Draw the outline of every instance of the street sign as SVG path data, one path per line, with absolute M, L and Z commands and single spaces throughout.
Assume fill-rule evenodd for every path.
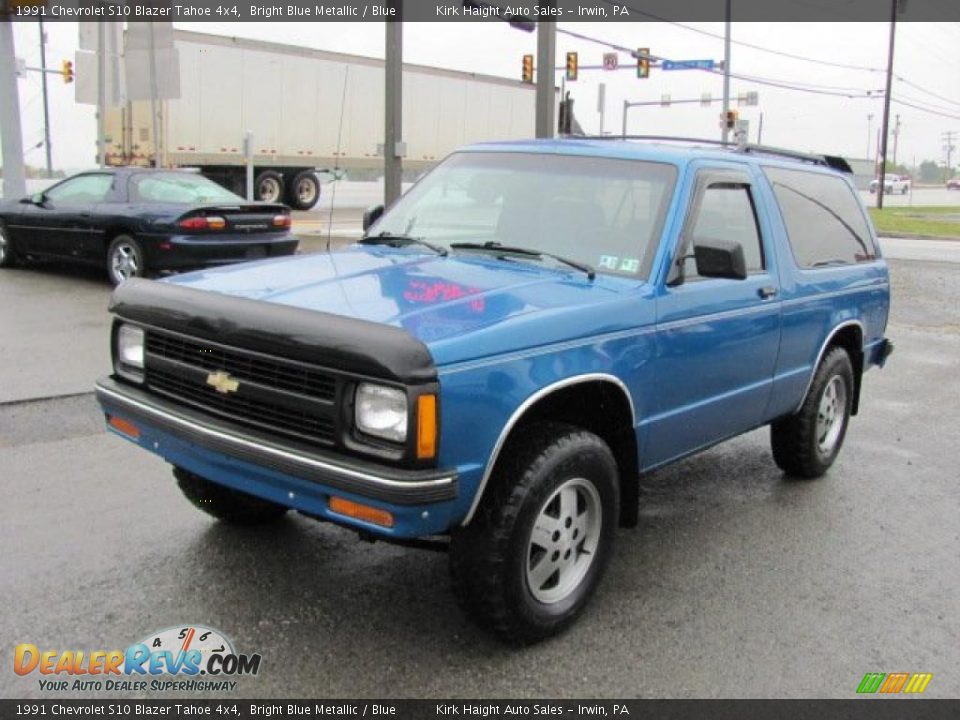
M 700 60 L 684 60 L 680 61 L 664 60 L 661 63 L 661 70 L 689 70 L 694 69 L 713 70 L 715 66 L 715 61 L 711 59 L 704 59 Z
M 616 70 L 618 67 L 618 54 L 615 52 L 603 53 L 603 70 Z

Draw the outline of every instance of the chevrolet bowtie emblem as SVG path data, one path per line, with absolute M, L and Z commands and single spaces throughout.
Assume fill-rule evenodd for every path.
M 233 378 L 227 373 L 223 371 L 217 371 L 208 375 L 206 379 L 206 383 L 216 389 L 218 393 L 226 394 L 237 391 L 240 382 Z

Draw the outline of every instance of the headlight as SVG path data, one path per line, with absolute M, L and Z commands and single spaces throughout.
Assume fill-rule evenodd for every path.
M 136 382 L 142 382 L 144 378 L 143 374 L 144 364 L 144 329 L 123 323 L 118 329 L 116 337 L 116 351 L 115 370 L 120 376 Z
M 356 390 L 355 401 L 355 416 L 356 426 L 361 432 L 377 437 L 397 442 L 405 442 L 407 435 L 407 422 L 408 418 L 407 399 L 404 391 L 394 388 L 368 383 L 361 383 Z

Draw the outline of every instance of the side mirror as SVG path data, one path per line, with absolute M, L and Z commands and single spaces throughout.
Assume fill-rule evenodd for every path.
M 739 242 L 716 239 L 694 241 L 694 254 L 698 274 L 702 277 L 736 279 L 741 280 L 746 279 L 747 275 L 742 246 Z
M 27 197 L 21 199 L 19 204 L 31 204 L 39 206 L 43 206 L 46 201 L 46 197 L 43 192 L 39 192 Z
M 364 212 L 362 218 L 362 227 L 364 234 L 383 214 L 385 209 L 383 204 L 379 204 L 367 208 Z

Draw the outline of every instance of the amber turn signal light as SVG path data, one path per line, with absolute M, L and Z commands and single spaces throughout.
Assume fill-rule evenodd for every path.
M 395 524 L 392 514 L 384 510 L 361 504 L 335 496 L 331 496 L 328 501 L 328 507 L 332 512 L 386 527 L 391 527 Z
M 417 403 L 417 459 L 429 459 L 435 457 L 437 448 L 437 426 L 436 395 L 419 395 Z
M 120 417 L 111 415 L 107 417 L 109 425 L 120 432 L 132 438 L 137 439 L 139 438 L 140 434 L 139 428 L 131 422 Z

